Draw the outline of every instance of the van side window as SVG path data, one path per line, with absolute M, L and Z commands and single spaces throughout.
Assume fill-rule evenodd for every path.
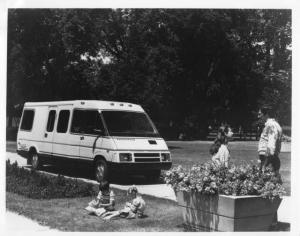
M 23 116 L 20 129 L 22 130 L 29 131 L 32 129 L 34 117 L 34 110 L 25 110 L 24 109 Z
M 104 132 L 104 128 L 101 117 L 98 111 L 96 110 L 74 110 L 73 120 L 72 123 L 71 128 L 71 132 L 77 133 L 81 133 L 95 135 L 99 134 L 100 129 L 103 133 Z
M 57 132 L 60 133 L 65 133 L 67 131 L 69 118 L 70 114 L 70 111 L 68 110 L 61 110 L 59 113 L 59 115 L 57 127 Z
M 73 115 L 72 123 L 71 128 L 71 132 L 75 133 L 79 133 L 83 132 L 84 120 L 84 111 L 82 110 L 74 110 Z
M 84 133 L 87 134 L 97 135 L 98 134 L 96 130 L 104 132 L 104 128 L 101 117 L 98 111 L 86 111 L 85 114 L 84 120 L 85 122 Z
M 47 125 L 46 131 L 48 132 L 52 132 L 54 127 L 56 112 L 55 110 L 51 110 L 50 112 L 49 110 L 49 113 Z

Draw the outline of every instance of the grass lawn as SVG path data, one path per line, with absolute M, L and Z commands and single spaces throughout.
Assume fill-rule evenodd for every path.
M 17 194 L 6 192 L 6 208 L 11 211 L 21 214 L 38 222 L 43 225 L 63 231 L 93 231 L 110 232 L 115 231 L 119 232 L 132 231 L 144 231 L 148 232 L 153 231 L 159 232 L 164 231 L 186 231 L 182 223 L 182 218 L 180 210 L 175 202 L 169 200 L 156 198 L 149 196 L 144 196 L 147 206 L 145 213 L 145 218 L 129 220 L 120 218 L 106 222 L 96 216 L 88 215 L 86 210 L 83 210 L 92 199 L 91 197 L 54 199 L 46 200 L 31 199 Z M 120 209 L 127 200 L 126 191 L 114 190 L 116 197 L 116 209 Z
M 182 224 L 182 218 L 181 211 L 174 201 L 167 200 L 144 195 L 147 206 L 145 213 L 145 217 L 141 219 L 134 219 L 130 220 L 119 218 L 109 221 L 105 221 L 93 215 L 88 215 L 84 208 L 91 199 L 91 197 L 77 198 L 63 198 L 42 200 L 38 199 L 33 199 L 20 195 L 14 193 L 6 192 L 6 206 L 7 210 L 23 215 L 45 226 L 62 231 L 83 232 L 168 232 L 185 232 L 190 231 Z M 122 208 L 122 203 L 128 200 L 124 191 L 114 189 L 116 196 L 116 209 Z M 279 227 L 270 231 L 290 231 L 290 223 L 280 222 L 278 224 Z

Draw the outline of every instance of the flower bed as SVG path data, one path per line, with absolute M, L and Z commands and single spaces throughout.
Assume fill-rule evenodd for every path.
M 173 187 L 174 191 L 185 191 L 189 192 L 192 191 L 211 195 L 218 194 L 238 196 L 245 195 L 259 195 L 265 198 L 273 199 L 277 197 L 281 197 L 285 192 L 281 182 L 281 177 L 275 175 L 269 167 L 262 173 L 257 165 L 253 165 L 247 164 L 239 166 L 236 166 L 232 164 L 228 168 L 216 165 L 211 162 L 198 165 L 194 165 L 191 169 L 187 170 L 179 166 L 173 168 L 165 173 L 165 181 Z
M 268 230 L 276 213 L 281 201 L 281 197 L 285 192 L 282 186 L 280 176 L 276 176 L 269 167 L 262 173 L 257 165 L 250 165 L 248 164 L 239 166 L 231 165 L 227 168 L 222 166 L 218 166 L 212 163 L 206 163 L 199 165 L 194 165 L 190 170 L 185 170 L 180 166 L 176 167 L 165 173 L 165 181 L 173 187 L 177 197 L 178 204 L 182 210 L 183 219 L 185 224 L 190 227 L 197 230 L 212 231 L 263 231 Z

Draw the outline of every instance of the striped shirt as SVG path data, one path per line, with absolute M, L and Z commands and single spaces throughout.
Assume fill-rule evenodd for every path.
M 105 192 L 103 192 L 99 191 L 97 198 L 99 200 L 99 204 L 109 204 L 110 202 L 111 206 L 112 207 L 104 207 L 110 209 L 114 207 L 115 203 L 115 195 L 113 191 Z
M 261 134 L 261 135 L 258 146 L 258 151 L 259 155 L 267 155 L 265 156 L 273 155 L 277 155 L 279 154 L 281 149 L 282 129 L 279 124 L 274 120 L 276 119 L 268 119 L 265 124 L 265 126 Z

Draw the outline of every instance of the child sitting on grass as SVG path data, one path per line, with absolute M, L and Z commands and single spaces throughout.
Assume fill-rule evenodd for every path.
M 99 192 L 97 198 L 91 201 L 85 209 L 91 214 L 96 214 L 94 215 L 100 216 L 104 214 L 105 212 L 112 211 L 114 210 L 115 200 L 115 196 L 112 190 L 111 191 L 109 185 L 108 181 L 102 181 L 99 185 Z
M 105 220 L 109 220 L 115 217 L 121 217 L 129 219 L 140 218 L 142 217 L 146 206 L 145 202 L 142 197 L 138 192 L 137 187 L 133 186 L 128 189 L 127 194 L 128 195 L 129 195 L 133 198 L 132 202 L 126 202 L 124 208 L 119 211 L 106 212 L 103 216 L 104 221 Z

